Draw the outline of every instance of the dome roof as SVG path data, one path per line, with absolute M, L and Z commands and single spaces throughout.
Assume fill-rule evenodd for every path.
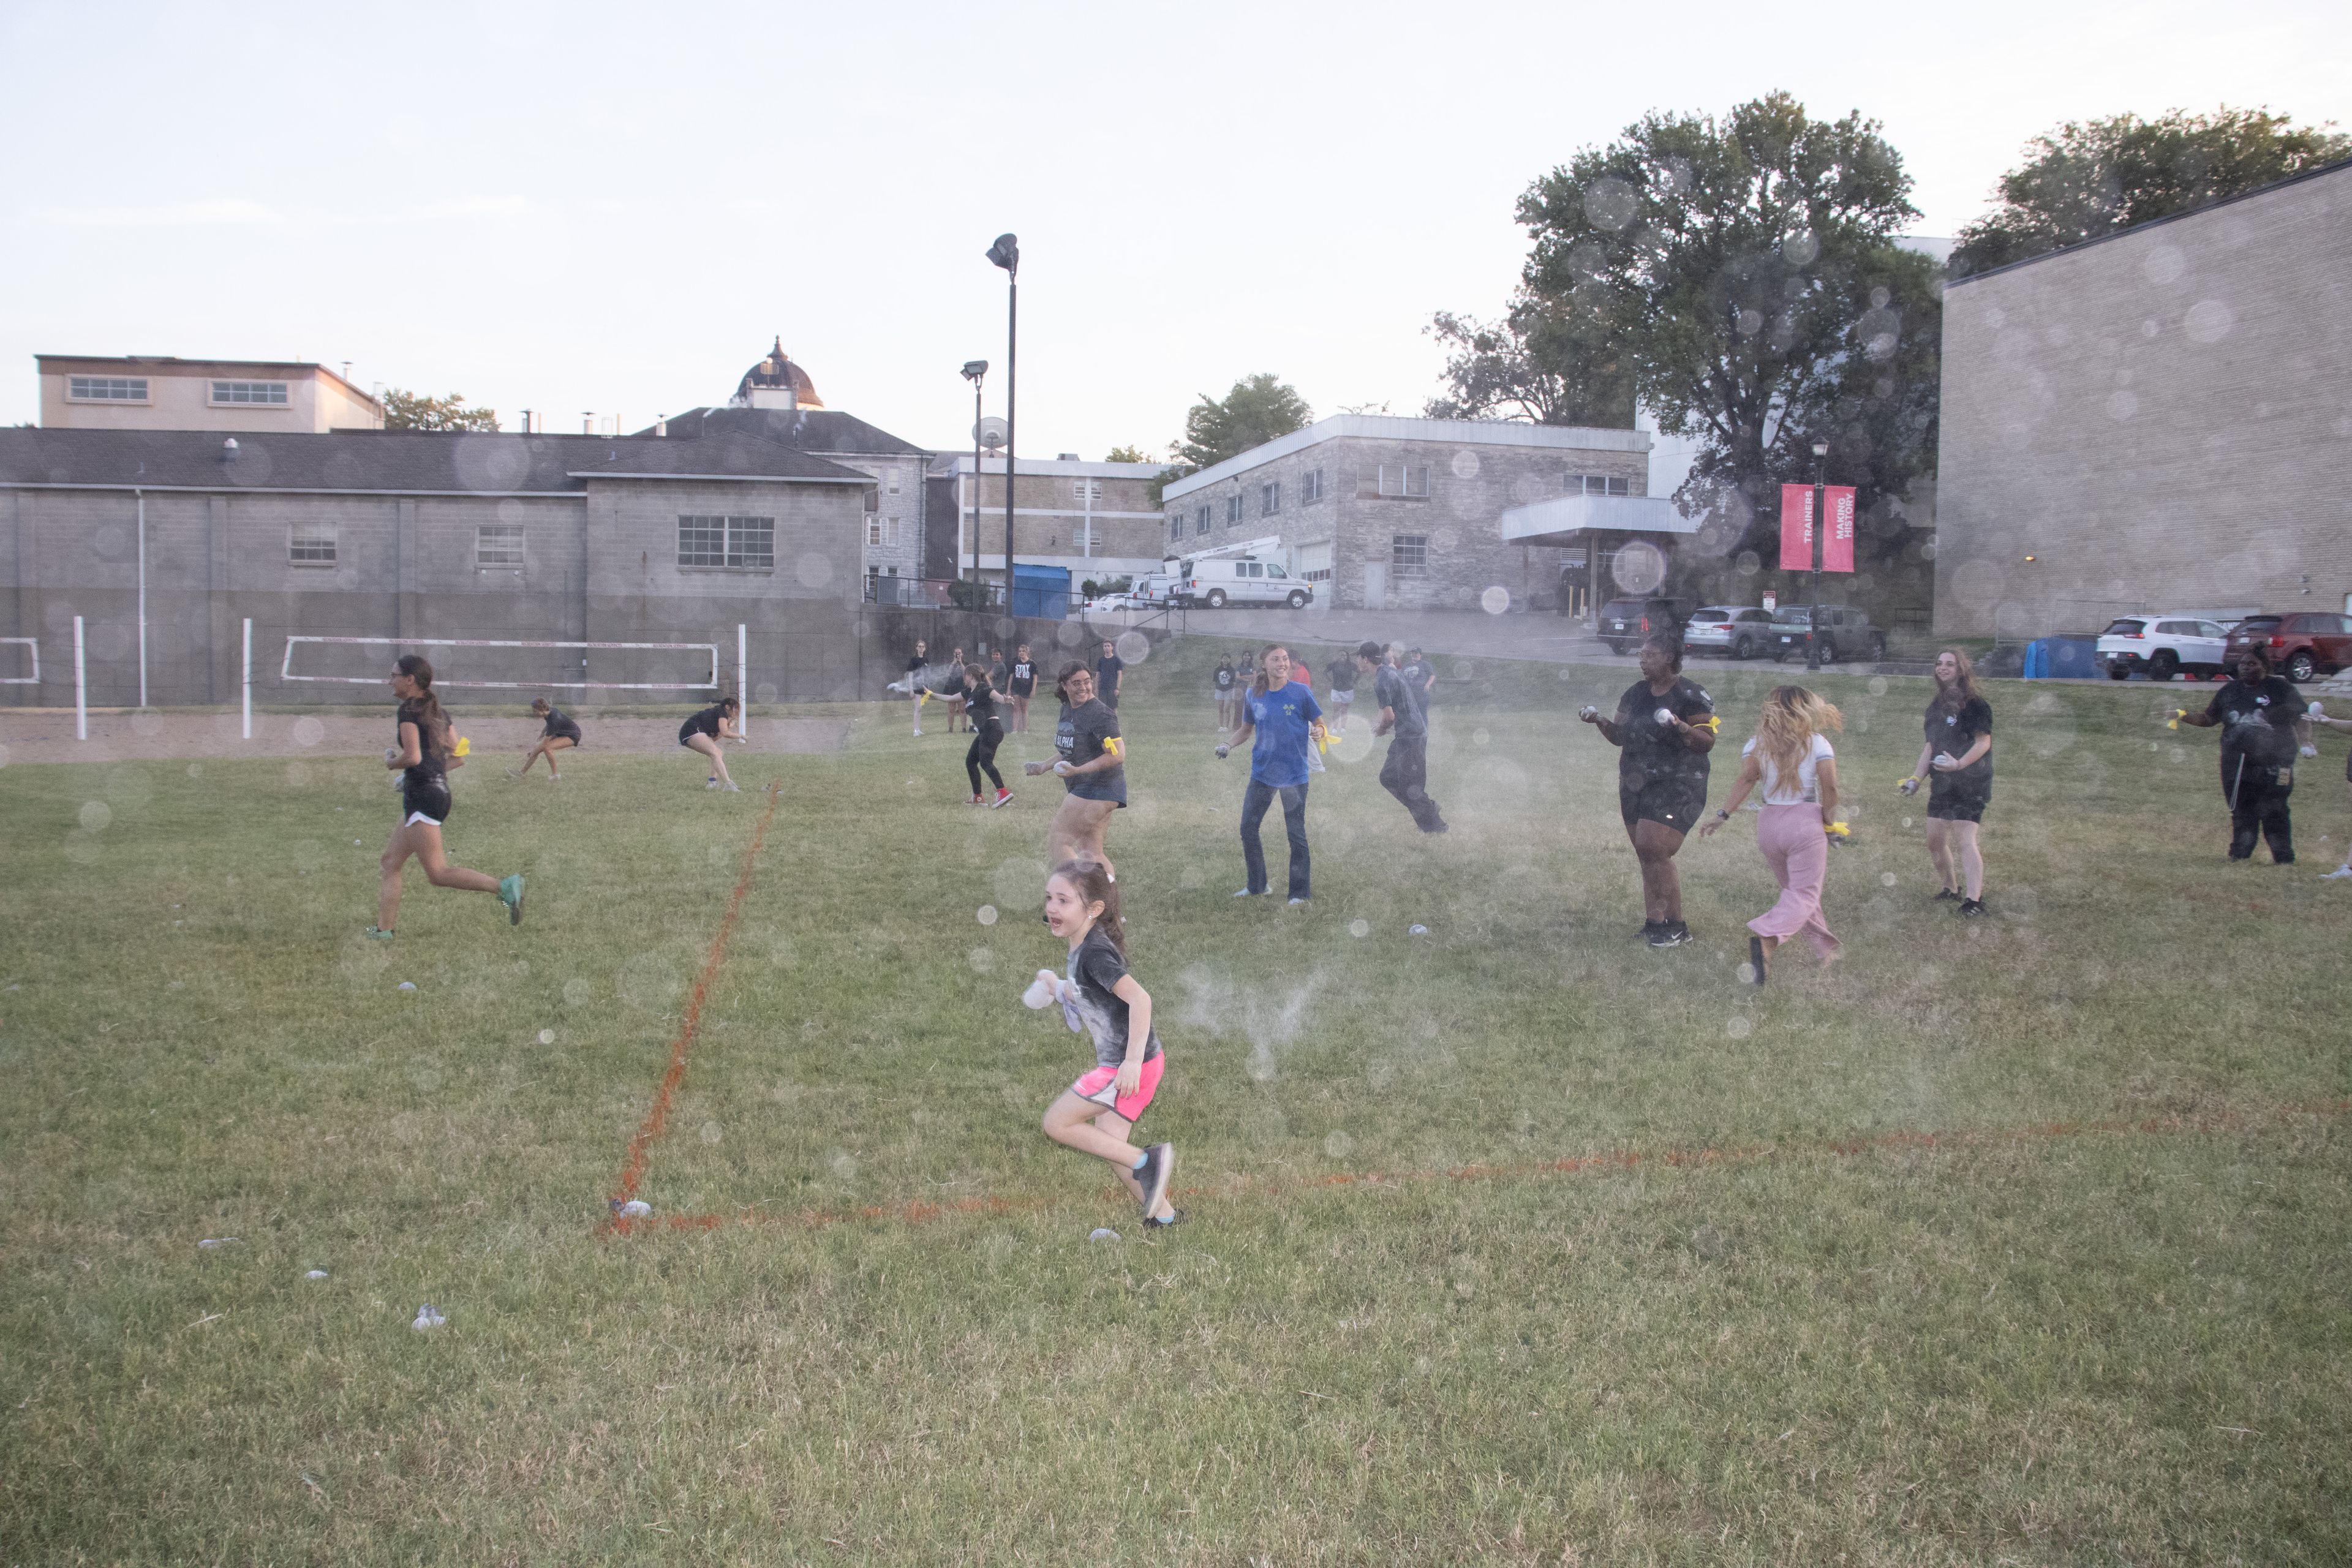
M 821 408 L 824 405 L 807 373 L 783 352 L 779 335 L 768 355 L 752 365 L 742 377 L 730 405 L 740 407 L 780 407 Z

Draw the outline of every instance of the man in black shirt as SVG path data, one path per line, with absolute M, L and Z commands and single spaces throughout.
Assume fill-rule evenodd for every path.
M 2228 857 L 2232 860 L 2250 859 L 2258 836 L 2268 843 L 2274 865 L 2292 864 L 2294 858 L 2288 804 L 2297 752 L 2310 747 L 2311 728 L 2292 684 L 2272 673 L 2266 654 L 2250 647 L 2239 661 L 2237 677 L 2217 692 L 2203 713 L 2179 712 L 2179 722 L 2197 728 L 2221 726 L 2221 785 L 2231 813 L 2232 837 Z
M 1437 805 L 1426 792 L 1426 723 L 1420 693 L 1377 644 L 1367 640 L 1353 655 L 1352 669 L 1375 676 L 1375 700 L 1380 710 L 1372 737 L 1392 732 L 1394 738 L 1380 775 L 1380 783 L 1406 808 L 1423 833 L 1437 834 L 1449 831 Z
M 1123 662 L 1117 654 L 1115 641 L 1106 638 L 1101 643 L 1102 656 L 1096 670 L 1096 682 L 1098 697 L 1105 706 L 1115 711 L 1118 706 Z

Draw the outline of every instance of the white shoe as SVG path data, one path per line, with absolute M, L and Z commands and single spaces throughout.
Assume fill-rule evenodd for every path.
M 722 792 L 730 793 L 740 793 L 740 785 L 730 779 L 721 785 Z
M 2335 870 L 2323 874 L 2322 879 L 2352 879 L 2352 863 L 2347 863 Z
M 719 782 L 715 776 L 708 779 L 706 784 L 706 790 L 715 790 L 719 788 Z

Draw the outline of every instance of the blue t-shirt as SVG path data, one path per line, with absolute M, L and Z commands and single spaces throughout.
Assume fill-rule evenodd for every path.
M 1308 780 L 1308 748 L 1312 745 L 1310 722 L 1322 717 L 1322 710 L 1309 689 L 1293 682 L 1267 693 L 1249 692 L 1244 708 L 1255 732 L 1251 771 L 1253 779 L 1276 789 L 1303 784 Z

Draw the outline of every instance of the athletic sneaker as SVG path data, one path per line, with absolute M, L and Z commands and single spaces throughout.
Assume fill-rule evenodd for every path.
M 1657 932 L 1663 923 L 1655 921 L 1645 921 L 1643 925 L 1636 933 L 1637 938 L 1646 941 Z
M 992 809 L 1008 805 L 1013 797 L 1010 789 L 1000 787 L 994 798 L 990 804 Z
M 1966 899 L 1961 901 L 1958 911 L 1960 916 L 1971 918 L 1985 916 L 1990 912 L 1981 899 Z
M 1303 905 L 1309 901 L 1306 897 L 1294 897 L 1287 900 L 1288 907 L 1296 907 Z
M 978 793 L 973 793 L 968 801 L 968 805 L 976 806 L 983 805 L 983 796 Z
M 1158 1207 L 1164 1197 L 1175 1163 L 1172 1143 L 1161 1142 L 1148 1147 L 1145 1164 L 1135 1171 L 1134 1174 L 1143 1192 L 1142 1207 L 1146 1215 Z
M 510 767 L 505 770 L 506 776 L 515 779 L 520 779 L 524 776 L 521 770 Z
M 1258 896 L 1266 896 L 1266 892 L 1244 889 L 1235 892 L 1233 896 L 1236 898 L 1244 898 Z
M 2322 879 L 2352 879 L 2352 863 L 2347 863 L 2335 870 L 2322 874 Z
M 740 785 L 730 779 L 723 783 L 720 787 L 723 793 L 740 793 Z
M 511 874 L 502 879 L 499 886 L 498 896 L 509 910 L 510 924 L 520 925 L 523 917 L 524 877 L 520 874 Z
M 1144 1222 L 1148 1231 L 1159 1231 L 1172 1227 L 1184 1222 L 1187 1216 L 1186 1212 L 1181 1208 L 1172 1208 L 1170 1216 L 1164 1220 L 1147 1216 Z
M 362 933 L 365 938 L 374 940 L 393 940 L 394 931 L 370 925 Z
M 1685 944 L 1692 940 L 1686 925 L 1682 921 L 1659 922 L 1648 938 L 1648 944 L 1654 948 L 1667 948 Z
M 707 779 L 706 790 L 715 790 L 719 788 L 719 781 L 714 775 Z
M 1951 901 L 1956 902 L 1962 901 L 1962 894 L 1947 887 L 1937 894 L 1932 901 Z

